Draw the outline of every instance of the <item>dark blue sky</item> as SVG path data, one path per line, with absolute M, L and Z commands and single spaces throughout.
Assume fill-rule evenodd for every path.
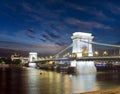
M 71 39 L 72 33 L 77 32 L 87 32 L 92 33 L 94 37 L 94 41 L 98 42 L 107 43 L 113 44 L 114 43 L 120 42 L 120 1 L 118 0 L 0 0 L 0 48 L 4 48 L 11 49 L 27 51 L 36 51 L 40 53 L 50 53 L 54 54 L 68 45 L 72 43 Z

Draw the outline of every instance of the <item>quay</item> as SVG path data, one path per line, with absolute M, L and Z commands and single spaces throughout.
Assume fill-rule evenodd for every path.
M 79 94 L 120 94 L 120 87 L 115 88 L 109 89 L 108 89 L 95 91 L 83 93 L 76 93 Z

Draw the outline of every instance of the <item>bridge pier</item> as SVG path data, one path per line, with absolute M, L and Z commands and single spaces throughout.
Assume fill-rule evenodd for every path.
M 79 74 L 83 74 L 96 73 L 96 68 L 94 62 L 95 61 L 79 61 L 73 60 L 75 61 L 71 61 L 71 67 L 75 67 L 76 69 L 76 73 Z
M 92 46 L 93 45 L 88 42 L 92 42 L 93 37 L 91 33 L 76 32 L 72 34 L 74 35 L 71 37 L 73 41 L 73 46 L 72 53 L 76 54 L 76 58 L 79 58 L 89 56 L 93 56 Z M 82 74 L 91 73 L 96 73 L 96 69 L 95 65 L 93 61 L 77 61 L 73 60 L 75 61 L 71 61 L 71 65 L 72 67 L 76 67 L 77 74 L 78 73 Z
M 94 61 L 77 61 L 76 70 L 77 68 L 77 73 L 80 74 L 94 73 L 96 73 L 96 69 L 94 65 Z

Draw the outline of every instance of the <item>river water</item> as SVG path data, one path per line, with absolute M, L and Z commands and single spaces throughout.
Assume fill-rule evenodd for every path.
M 98 90 L 111 88 L 120 86 L 120 73 L 116 72 L 106 72 L 94 74 L 78 75 L 72 75 L 64 73 L 60 73 L 51 71 L 37 70 L 39 69 L 29 68 L 24 67 L 22 68 L 14 68 L 0 69 L 0 94 L 71 94 L 85 92 Z

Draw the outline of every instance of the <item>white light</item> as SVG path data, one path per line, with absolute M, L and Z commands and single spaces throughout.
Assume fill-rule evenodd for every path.
M 76 67 L 76 61 L 71 61 L 70 65 L 71 63 L 71 67 Z
M 36 67 L 36 63 L 29 63 L 28 66 L 31 67 Z
M 36 60 L 37 60 L 37 52 L 30 52 L 29 55 L 29 61 L 32 62 Z
M 86 33 L 80 32 L 77 32 L 73 33 L 73 36 L 79 35 L 82 36 L 91 36 L 93 34 L 89 33 Z
M 77 71 L 77 74 L 83 74 L 96 73 L 96 68 L 94 64 L 94 61 L 71 61 L 71 67 L 76 67 Z

